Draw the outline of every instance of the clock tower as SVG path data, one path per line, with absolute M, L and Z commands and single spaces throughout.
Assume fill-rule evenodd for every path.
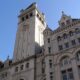
M 45 22 L 45 18 L 44 14 L 38 11 L 36 3 L 33 3 L 24 10 L 23 9 L 20 11 L 20 15 L 17 17 L 19 18 L 18 27 L 17 31 L 15 44 L 14 51 L 13 60 L 14 62 L 19 61 L 26 58 L 30 56 L 32 56 L 36 54 L 39 54 L 41 51 L 41 49 L 44 44 L 43 36 L 43 32 L 45 28 L 46 24 Z

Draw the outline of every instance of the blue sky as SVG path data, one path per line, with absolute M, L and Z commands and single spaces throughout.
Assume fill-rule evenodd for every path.
M 52 27 L 53 31 L 55 29 L 58 27 L 58 20 L 59 20 L 61 16 L 61 12 L 63 11 L 68 15 L 70 15 L 74 18 L 80 18 L 80 0 L 0 0 L 0 60 L 4 60 L 2 61 L 6 60 L 7 56 L 9 55 L 11 59 L 13 55 L 14 45 L 15 40 L 16 32 L 18 25 L 17 27 L 18 20 L 17 16 L 19 15 L 19 11 L 22 9 L 24 9 L 28 6 L 33 2 L 37 2 L 37 3 L 39 10 L 45 13 L 47 23 L 51 29 Z

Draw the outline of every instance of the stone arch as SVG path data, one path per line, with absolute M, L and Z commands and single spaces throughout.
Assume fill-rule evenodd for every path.
M 19 78 L 19 80 L 26 80 L 25 77 L 26 76 L 20 75 Z
M 65 53 L 61 55 L 58 55 L 56 59 L 56 64 L 60 63 L 60 61 L 63 57 L 67 57 L 71 58 L 71 56 L 72 56 L 70 52 L 68 53 L 65 54 Z
M 78 48 L 74 50 L 73 53 L 73 54 L 74 59 L 76 54 L 79 50 L 80 52 L 80 48 Z

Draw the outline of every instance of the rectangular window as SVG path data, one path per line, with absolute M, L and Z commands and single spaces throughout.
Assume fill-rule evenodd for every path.
M 78 42 L 80 43 L 80 38 L 78 38 Z
M 42 68 L 42 72 L 44 75 L 45 71 L 45 68 Z
M 78 70 L 79 76 L 80 78 L 80 66 L 78 66 Z
M 50 80 L 53 80 L 53 72 L 50 72 Z
M 22 71 L 24 66 L 22 65 L 21 65 L 20 68 Z
M 48 47 L 48 52 L 51 53 L 51 47 Z
M 52 67 L 52 60 L 49 60 L 49 65 L 51 69 Z
M 30 17 L 34 16 L 33 15 L 33 13 L 30 13 Z
M 15 70 L 15 72 L 18 72 L 18 67 L 16 67 Z
M 66 71 L 62 71 L 62 80 L 68 80 L 67 76 Z
M 63 46 L 61 45 L 57 46 L 59 47 L 59 50 L 63 50 Z
M 69 42 L 65 43 L 65 48 L 69 48 L 69 43 L 67 43 Z
M 68 69 L 67 72 L 68 72 L 68 76 L 69 80 L 73 80 L 73 74 L 72 69 Z
M 26 19 L 30 18 L 28 17 L 30 16 L 26 15 Z
M 71 41 L 72 45 L 76 45 L 76 44 L 75 40 L 73 40 Z
M 50 43 L 50 38 L 48 38 L 48 43 Z
M 74 78 L 73 74 L 72 69 L 67 69 L 69 70 L 62 71 L 62 80 L 74 80 Z
M 29 63 L 26 63 L 26 68 L 29 68 Z

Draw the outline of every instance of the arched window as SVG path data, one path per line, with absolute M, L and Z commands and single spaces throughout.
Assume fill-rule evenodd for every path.
M 65 25 L 64 21 L 63 23 L 62 21 L 61 26 L 64 27 Z
M 70 20 L 67 20 L 66 23 L 68 26 L 70 24 Z
M 64 40 L 65 39 L 67 38 L 67 34 L 65 32 L 63 35 Z
M 19 80 L 23 80 L 25 79 L 21 79 Z
M 69 58 L 70 57 L 66 56 L 62 58 L 60 62 L 60 63 L 62 67 L 67 65 L 71 63 Z
M 77 60 L 80 61 L 80 51 L 78 51 L 76 55 Z
M 69 33 L 70 36 L 73 36 L 73 32 L 71 30 Z
M 21 65 L 20 68 L 20 70 L 23 70 L 24 65 Z
M 57 39 L 57 41 L 61 41 L 61 36 L 58 36 Z
M 18 72 L 18 67 L 15 67 L 15 72 Z

